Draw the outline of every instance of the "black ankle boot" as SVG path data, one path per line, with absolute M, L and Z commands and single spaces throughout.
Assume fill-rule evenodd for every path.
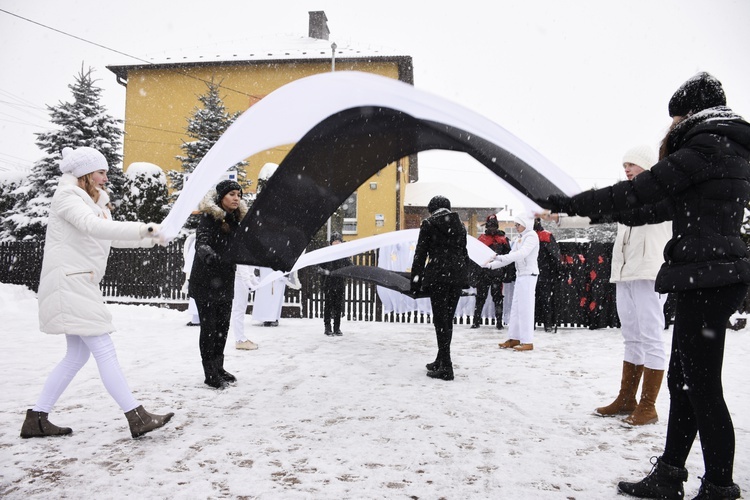
M 741 492 L 740 488 L 737 484 L 733 484 L 730 486 L 718 486 L 700 477 L 702 484 L 697 496 L 692 500 L 733 500 L 741 497 Z
M 435 361 L 430 363 L 427 363 L 425 366 L 428 371 L 434 371 L 438 369 L 440 364 L 439 362 L 441 358 L 437 357 L 436 357 Z
M 449 381 L 454 379 L 454 374 L 452 364 L 446 365 L 440 365 L 437 369 L 426 372 L 428 377 Z
M 222 378 L 219 363 L 215 360 L 204 362 L 203 363 L 205 378 L 204 383 L 210 387 L 221 390 L 225 389 L 228 385 L 228 382 Z
M 684 497 L 684 491 L 683 484 L 688 478 L 688 474 L 687 469 L 670 465 L 664 462 L 658 457 L 652 457 L 651 462 L 654 466 L 648 476 L 637 483 L 623 482 L 618 483 L 618 490 L 634 497 L 643 498 L 670 500 L 682 500 Z
M 228 383 L 234 383 L 238 380 L 237 379 L 234 375 L 228 372 L 221 368 L 220 373 L 220 379 Z

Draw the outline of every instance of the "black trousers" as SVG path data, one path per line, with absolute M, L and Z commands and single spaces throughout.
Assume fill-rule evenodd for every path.
M 540 278 L 537 282 L 535 296 L 535 324 L 542 323 L 546 329 L 555 328 L 557 321 L 557 301 L 560 285 L 560 280 L 554 279 Z
M 502 278 L 492 276 L 484 270 L 479 276 L 476 283 L 476 298 L 473 322 L 477 324 L 481 322 L 481 314 L 488 294 L 491 293 L 495 308 L 495 316 L 498 323 L 502 322 L 503 297 L 502 292 Z
M 723 396 L 723 387 L 721 378 L 727 320 L 737 309 L 747 293 L 747 285 L 740 284 L 728 286 L 675 293 L 675 315 L 672 346 L 668 375 L 668 384 L 670 395 L 670 408 L 665 449 L 662 459 L 669 464 L 683 468 L 697 433 L 699 432 L 705 468 L 705 479 L 717 485 L 728 487 L 732 482 L 735 441 L 733 423 Z
M 345 286 L 343 285 L 339 287 L 332 287 L 324 289 L 324 324 L 326 329 L 330 329 L 333 322 L 333 332 L 340 330 L 341 317 L 344 309 L 345 297 Z
M 430 290 L 430 295 L 432 310 L 432 318 L 436 334 L 438 352 L 436 360 L 440 366 L 450 366 L 452 363 L 451 358 L 450 347 L 452 339 L 453 323 L 455 313 L 461 294 L 462 289 L 460 285 L 456 285 L 452 283 L 435 283 Z
M 200 300 L 195 300 L 200 320 L 199 346 L 205 373 L 207 378 L 218 375 L 218 371 L 223 369 L 223 355 L 229 330 L 232 301 L 215 302 Z

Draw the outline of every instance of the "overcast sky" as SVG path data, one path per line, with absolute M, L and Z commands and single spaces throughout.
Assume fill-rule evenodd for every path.
M 43 106 L 72 99 L 68 88 L 82 65 L 93 68 L 104 93 L 104 103 L 112 115 L 123 119 L 125 92 L 105 65 L 136 61 L 114 51 L 142 58 L 157 53 L 202 47 L 264 34 L 307 35 L 309 10 L 325 10 L 333 42 L 385 48 L 413 57 L 415 87 L 446 97 L 483 114 L 517 135 L 575 178 L 581 188 L 607 185 L 622 179 L 621 158 L 625 150 L 641 142 L 657 146 L 670 121 L 667 111 L 668 100 L 680 84 L 698 71 L 709 71 L 723 82 L 730 106 L 746 117 L 750 116 L 750 2 L 743 0 L 634 0 L 620 1 L 546 0 L 506 1 L 466 0 L 455 3 L 383 0 L 365 5 L 350 0 L 204 1 L 129 0 L 125 2 L 102 2 L 98 0 L 0 0 L 1 9 L 86 40 L 79 40 L 0 11 L 0 167 L 29 166 L 41 156 L 32 135 L 48 127 L 48 115 Z M 465 187 L 482 186 L 483 191 L 496 185 L 488 171 L 465 154 L 420 154 L 423 179 L 436 180 L 441 176 L 459 177 Z

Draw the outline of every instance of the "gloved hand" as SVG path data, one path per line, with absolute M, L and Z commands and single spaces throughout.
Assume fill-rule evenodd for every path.
M 212 252 L 206 254 L 205 259 L 206 264 L 212 266 L 221 264 L 222 261 L 219 255 L 212 251 Z
M 139 234 L 141 238 L 149 237 L 154 238 L 158 236 L 161 229 L 161 225 L 153 223 L 146 223 L 141 225 L 139 229 Z
M 547 199 L 547 204 L 550 211 L 556 213 L 566 213 L 569 215 L 574 215 L 572 207 L 572 200 L 569 196 L 565 195 L 550 195 Z

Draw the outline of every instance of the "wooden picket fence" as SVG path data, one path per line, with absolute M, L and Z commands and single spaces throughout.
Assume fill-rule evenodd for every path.
M 167 246 L 148 249 L 112 249 L 105 276 L 101 285 L 106 300 L 110 302 L 144 304 L 181 309 L 188 307 L 184 289 L 185 275 L 183 271 L 184 262 L 181 241 L 175 241 Z M 612 244 L 560 243 L 564 257 L 563 268 L 557 302 L 557 322 L 558 326 L 598 328 L 619 326 L 615 305 L 614 286 L 608 282 Z M 431 316 L 417 312 L 385 314 L 375 284 L 359 281 L 349 281 L 346 287 L 345 319 L 349 321 L 376 321 L 414 323 L 431 323 Z M 0 282 L 24 285 L 35 291 L 38 289 L 44 243 L 34 242 L 0 242 Z M 300 289 L 287 287 L 282 317 L 323 318 L 323 300 L 319 274 L 313 267 L 299 270 Z M 378 252 L 375 250 L 351 257 L 356 265 L 377 265 Z M 470 324 L 471 317 L 458 317 L 457 324 Z

